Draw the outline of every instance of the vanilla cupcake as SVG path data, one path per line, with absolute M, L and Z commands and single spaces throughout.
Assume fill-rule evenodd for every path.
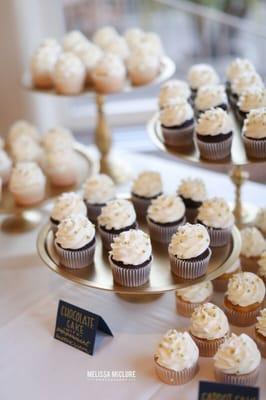
M 228 113 L 219 107 L 210 109 L 201 114 L 197 122 L 196 127 L 196 135 L 197 143 L 200 153 L 201 157 L 211 161 L 220 160 L 230 156 L 232 143 L 233 133 L 233 128 L 231 119 Z
M 152 261 L 152 249 L 150 239 L 148 235 L 142 231 L 137 229 L 131 229 L 120 233 L 118 236 L 116 236 L 111 244 L 111 250 L 109 253 L 109 260 L 112 270 L 114 281 L 121 286 L 130 287 L 138 287 L 144 285 L 149 279 Z
M 266 160 L 266 128 L 265 130 L 266 122 L 266 106 L 261 108 L 255 109 L 250 111 L 246 119 L 245 119 L 243 128 L 242 135 L 246 152 L 248 157 L 258 159 Z
M 216 352 L 221 344 L 225 341 L 230 332 L 230 329 L 227 317 L 221 309 L 215 305 L 211 303 L 206 303 L 197 307 L 192 314 L 191 319 L 189 330 L 192 337 L 199 349 L 200 356 L 205 357 L 213 357 Z
M 114 27 L 109 26 L 106 26 L 102 27 L 95 32 L 93 36 L 93 42 L 98 46 L 105 50 L 106 50 L 107 46 L 116 38 L 119 36 L 118 33 Z
M 266 239 L 266 207 L 263 207 L 258 210 L 255 220 L 255 225 L 261 232 L 264 236 Z
M 12 171 L 9 183 L 9 187 L 10 191 L 14 197 L 16 204 L 23 206 L 28 206 L 33 205 L 40 202 L 44 199 L 45 191 L 46 179 L 42 171 L 36 163 L 32 162 L 23 162 L 16 164 Z
M 10 158 L 6 152 L 2 149 L 0 149 L 0 175 L 2 182 L 3 185 L 8 183 L 10 176 L 12 168 L 12 162 Z
M 137 177 L 134 181 L 131 190 L 131 198 L 135 208 L 138 217 L 142 218 L 146 217 L 147 210 L 153 199 L 155 199 L 162 194 L 163 190 L 162 182 L 160 173 L 152 171 L 142 171 Z
M 178 315 L 179 314 L 186 317 L 190 317 L 195 309 L 202 304 L 210 302 L 213 296 L 213 286 L 211 281 L 208 281 L 197 284 L 181 289 L 175 291 L 176 307 Z
M 140 48 L 147 49 L 145 50 L 156 55 L 161 59 L 164 54 L 164 51 L 162 43 L 159 35 L 154 32 L 145 32 L 139 44 L 136 48 Z
M 101 209 L 101 213 L 98 218 L 98 222 L 99 230 L 102 240 L 103 246 L 106 250 L 110 250 L 111 244 L 116 236 L 117 236 L 122 232 L 127 231 L 131 229 L 137 229 L 136 215 L 133 204 L 130 201 L 122 199 L 110 201 Z
M 231 83 L 231 92 L 230 99 L 231 105 L 234 109 L 240 97 L 248 88 L 252 87 L 256 87 L 263 88 L 264 86 L 263 82 L 260 76 L 254 71 L 252 72 L 247 72 L 242 74 Z
M 61 221 L 56 232 L 54 242 L 56 251 L 59 257 L 59 260 L 62 265 L 67 268 L 76 269 L 84 268 L 93 264 L 96 244 L 95 233 L 95 226 L 88 220 L 86 216 L 80 214 L 76 214 L 68 217 Z
M 159 379 L 166 384 L 179 385 L 185 384 L 194 378 L 198 371 L 199 350 L 188 332 L 179 332 L 174 329 L 170 329 L 164 336 L 159 344 L 156 352 L 154 356 L 155 368 L 156 373 Z
M 86 78 L 86 72 L 85 67 L 79 58 L 74 54 L 70 52 L 66 52 L 61 54 L 55 66 L 53 76 L 55 89 L 58 94 L 67 95 L 75 95 L 79 94 L 83 91 L 84 87 L 84 83 Z
M 126 72 L 125 66 L 119 57 L 114 54 L 106 53 L 100 60 L 94 69 L 92 70 L 91 75 L 92 80 L 95 86 L 96 91 L 102 93 L 109 93 L 118 92 L 122 90 L 125 84 Z
M 75 52 L 76 48 L 80 46 L 88 46 L 91 44 L 90 43 L 85 35 L 81 32 L 77 30 L 72 30 L 65 35 L 63 39 L 63 48 L 65 52 Z
M 197 221 L 202 224 L 206 227 L 210 236 L 210 247 L 218 247 L 227 245 L 230 241 L 231 233 L 234 223 L 234 216 L 230 209 L 230 208 L 226 201 L 222 198 L 215 197 L 210 199 L 205 200 L 199 208 L 198 210 Z
M 68 148 L 72 149 L 73 147 L 74 141 L 74 137 L 70 130 L 60 126 L 56 126 L 58 127 L 52 128 L 50 129 L 45 132 L 42 138 L 42 143 L 46 151 L 52 151 L 60 149 Z
M 241 230 L 241 243 L 242 243 L 240 256 L 242 268 L 244 271 L 248 271 L 256 273 L 258 268 L 258 261 L 263 251 L 266 250 L 266 242 L 262 234 L 257 228 L 253 227 L 248 227 Z
M 38 163 L 41 162 L 42 157 L 43 153 L 42 149 L 38 143 L 28 135 L 23 133 L 13 141 L 11 146 L 10 147 L 10 152 L 11 156 L 15 163 L 19 162 L 28 161 L 33 161 Z
M 52 184 L 55 186 L 63 187 L 75 185 L 79 179 L 77 155 L 75 151 L 69 148 L 59 148 L 52 151 L 46 152 L 44 160 L 44 169 Z
M 176 104 L 167 107 L 160 111 L 160 120 L 162 132 L 165 144 L 170 146 L 177 147 L 182 147 L 189 146 L 193 143 L 194 123 L 194 113 L 192 107 L 187 101 L 183 101 Z
M 194 179 L 188 178 L 182 180 L 178 188 L 177 193 L 182 199 L 185 205 L 186 209 L 186 218 L 189 223 L 194 223 L 198 213 L 198 209 L 202 204 L 202 202 L 206 200 L 207 194 L 206 188 L 204 182 L 200 179 Z
M 266 358 L 266 308 L 262 309 L 264 310 L 261 310 L 259 316 L 257 316 L 257 322 L 255 326 L 255 336 L 254 338 L 257 345 L 261 353 L 262 357 Z
M 256 86 L 247 88 L 241 95 L 237 103 L 236 111 L 236 115 L 240 123 L 243 124 L 244 120 L 247 118 L 248 114 L 251 110 L 263 107 L 266 107 L 266 89 Z
M 231 277 L 236 273 L 242 272 L 241 271 L 240 261 L 238 258 L 226 271 L 226 272 L 221 275 L 213 280 L 213 284 L 215 291 L 220 292 L 225 292 L 227 289 L 228 282 Z
M 192 66 L 191 66 L 188 72 L 187 79 L 191 89 L 194 96 L 196 95 L 197 91 L 201 86 L 208 85 L 215 85 L 219 83 L 219 77 L 218 75 L 212 66 L 207 64 L 196 64 Z
M 260 278 L 261 278 L 264 282 L 266 286 L 266 251 L 264 251 L 261 255 L 258 261 L 258 266 L 259 266 L 258 270 L 258 274 Z
M 225 293 L 224 304 L 225 310 L 229 320 L 233 325 L 240 326 L 248 326 L 254 324 L 259 313 L 263 305 L 265 294 L 265 286 L 263 281 L 256 275 L 250 272 L 242 272 L 233 275 L 229 280 L 226 295 Z
M 178 278 L 189 279 L 194 279 L 200 277 L 206 273 L 211 255 L 211 251 L 209 247 L 210 241 L 208 232 L 204 226 L 199 224 L 190 224 L 189 223 L 178 227 L 177 232 L 172 237 L 168 249 L 169 256 L 170 260 L 171 270 Z
M 88 46 L 79 46 L 76 50 L 75 54 L 79 57 L 85 67 L 86 71 L 86 84 L 90 85 L 93 83 L 92 74 L 93 71 L 102 58 L 104 54 L 101 48 L 95 45 L 96 44 L 91 44 Z
M 144 31 L 141 29 L 137 27 L 133 27 L 126 30 L 124 34 L 124 37 L 126 41 L 128 46 L 131 51 L 138 47 L 142 41 L 144 35 Z
M 85 204 L 82 199 L 77 193 L 73 192 L 67 192 L 62 194 L 55 200 L 50 216 L 50 221 L 52 225 L 54 231 L 56 231 L 58 226 L 61 221 L 68 217 L 79 214 L 86 216 L 87 212 Z
M 215 377 L 218 382 L 229 384 L 246 385 L 251 386 L 255 385 L 258 379 L 261 360 L 261 356 L 255 342 L 247 335 L 243 333 L 238 336 L 236 334 L 232 333 L 219 348 L 214 357 L 214 363 Z
M 127 65 L 129 78 L 132 84 L 138 86 L 147 84 L 151 82 L 156 78 L 160 71 L 160 60 L 157 54 L 152 53 L 154 52 L 147 51 L 146 47 L 141 47 L 132 52 L 129 57 L 127 61 Z
M 118 36 L 117 36 L 108 44 L 105 50 L 106 50 L 106 52 L 114 54 L 120 58 L 121 58 L 121 60 L 125 62 L 128 58 L 130 53 L 129 50 L 127 43 L 124 37 Z
M 83 195 L 85 203 L 86 203 L 88 216 L 90 220 L 96 223 L 97 219 L 101 212 L 102 207 L 106 205 L 108 201 L 112 200 L 116 197 L 116 192 L 114 183 L 110 177 L 104 174 L 96 174 L 86 180 L 83 186 Z
M 177 230 L 178 227 L 186 222 L 185 215 L 185 206 L 182 200 L 179 196 L 173 195 L 162 195 L 151 201 L 151 203 L 147 210 L 147 221 L 150 235 L 151 239 L 157 242 L 165 244 L 169 244 L 172 236 Z
M 217 107 L 221 108 L 226 111 L 228 110 L 228 102 L 226 93 L 225 89 L 223 85 L 205 85 L 201 87 L 200 87 L 197 93 L 195 100 L 195 105 L 196 109 L 199 114 L 211 108 L 217 108 Z
M 8 132 L 7 139 L 7 144 L 9 148 L 11 147 L 13 143 L 17 140 L 18 137 L 26 135 L 32 138 L 34 141 L 39 142 L 40 140 L 40 135 L 36 127 L 26 121 L 22 120 L 19 120 L 14 123 L 11 126 Z
M 181 80 L 173 79 L 166 82 L 161 86 L 158 100 L 160 109 L 162 109 L 166 107 L 174 105 L 183 101 L 190 101 L 191 91 L 187 82 Z

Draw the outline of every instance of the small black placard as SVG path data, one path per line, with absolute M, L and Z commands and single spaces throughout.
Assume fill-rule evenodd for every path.
M 94 348 L 97 331 L 101 331 L 109 335 L 113 336 L 111 330 L 101 316 L 80 308 L 64 301 L 60 300 L 58 306 L 56 324 L 54 336 L 57 339 L 88 354 L 93 355 Z
M 239 385 L 233 385 L 218 383 L 204 381 L 200 381 L 199 386 L 199 395 L 198 400 L 259 400 L 259 388 L 255 387 Z

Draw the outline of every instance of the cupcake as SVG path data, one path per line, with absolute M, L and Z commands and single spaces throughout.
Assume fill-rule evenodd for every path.
M 68 217 L 61 221 L 55 235 L 55 248 L 58 255 L 60 263 L 66 268 L 77 269 L 83 268 L 93 264 L 96 244 L 95 233 L 95 226 L 88 220 L 86 216 L 80 214 L 76 214 Z
M 202 202 L 206 200 L 207 195 L 206 188 L 204 182 L 200 179 L 194 179 L 188 178 L 182 180 L 178 188 L 177 193 L 182 199 L 185 205 L 186 209 L 186 218 L 189 223 L 194 223 L 198 212 L 198 208 L 202 205 Z
M 159 105 L 160 109 L 162 109 L 169 106 L 175 105 L 175 104 L 180 102 L 181 101 L 190 101 L 191 91 L 187 83 L 187 82 L 181 80 L 173 79 L 166 82 L 161 86 L 159 96 Z
M 41 141 L 40 140 L 40 135 L 36 127 L 26 121 L 22 120 L 19 120 L 12 124 L 9 130 L 7 137 L 7 144 L 9 148 L 11 147 L 13 143 L 17 140 L 18 137 L 26 135 L 30 137 L 37 142 Z
M 264 251 L 261 255 L 258 261 L 258 267 L 259 265 L 258 271 L 258 275 L 264 282 L 266 286 L 266 251 Z
M 191 381 L 197 373 L 199 368 L 198 365 L 199 355 L 199 351 L 195 343 L 188 332 L 179 332 L 174 329 L 170 329 L 164 336 L 159 344 L 156 352 L 154 356 L 155 368 L 156 373 L 159 379 L 166 384 L 181 385 Z
M 266 243 L 264 237 L 258 229 L 254 227 L 248 227 L 241 230 L 241 244 L 242 242 L 240 257 L 242 268 L 244 271 L 248 271 L 256 273 L 258 269 L 258 261 L 263 251 L 266 250 Z
M 15 139 L 10 147 L 10 153 L 15 163 L 19 162 L 28 161 L 33 161 L 38 163 L 42 160 L 43 153 L 42 149 L 38 143 L 28 135 L 26 134 L 21 134 L 20 136 Z
M 159 35 L 154 32 L 144 32 L 143 36 L 140 42 L 137 47 L 131 51 L 133 51 L 136 49 L 141 49 L 139 48 L 145 49 L 145 51 L 152 53 L 156 55 L 161 59 L 164 54 L 164 51 L 162 43 Z
M 107 202 L 114 199 L 116 195 L 116 192 L 114 183 L 110 177 L 104 174 L 96 174 L 86 180 L 83 186 L 83 192 L 84 200 L 86 204 L 87 208 L 88 218 L 92 221 L 96 223 L 97 219 L 101 212 L 102 207 L 106 205 Z
M 210 199 L 205 200 L 199 208 L 198 210 L 197 221 L 202 224 L 207 228 L 210 238 L 210 247 L 218 247 L 227 245 L 230 241 L 232 228 L 234 224 L 234 216 L 229 207 L 226 201 L 222 198 L 215 197 Z
M 168 245 L 173 235 L 177 230 L 178 227 L 186 222 L 185 215 L 185 208 L 184 204 L 182 200 L 179 196 L 173 195 L 161 195 L 153 200 L 148 208 L 147 213 L 147 221 L 150 235 L 151 239 L 157 242 L 162 243 Z
M 213 108 L 208 110 L 201 114 L 197 122 L 196 127 L 196 135 L 197 143 L 200 153 L 201 157 L 205 159 L 214 161 L 224 159 L 230 155 L 233 135 L 233 129 L 232 122 L 228 113 L 221 108 Z
M 93 36 L 93 42 L 98 46 L 105 50 L 112 40 L 113 40 L 119 36 L 118 33 L 114 27 L 109 26 L 105 26 L 103 27 L 102 27 L 95 32 Z
M 215 108 L 219 107 L 226 111 L 228 110 L 228 104 L 227 97 L 224 86 L 222 85 L 206 85 L 201 87 L 200 87 L 197 93 L 195 100 L 195 107 L 198 113 L 199 114 L 208 110 L 208 109 Z
M 240 97 L 248 88 L 253 87 L 263 88 L 264 87 L 263 82 L 261 78 L 257 73 L 253 71 L 254 72 L 247 72 L 242 74 L 231 83 L 230 89 L 231 93 L 229 99 L 230 97 L 230 102 L 233 109 L 235 109 L 238 101 Z
M 255 72 L 255 68 L 254 66 L 249 60 L 241 58 L 235 58 L 230 64 L 227 69 L 226 73 L 227 81 L 227 85 L 229 85 L 229 89 L 232 82 L 236 79 L 243 74 L 247 73 L 251 73 Z
M 92 77 L 92 73 L 95 68 L 102 58 L 104 54 L 100 47 L 99 47 L 94 44 L 90 44 L 89 46 L 80 46 L 77 48 L 75 53 L 80 59 L 84 65 L 86 70 L 86 84 L 90 86 L 93 82 Z
M 56 150 L 50 151 L 45 154 L 44 161 L 44 167 L 45 171 L 51 182 L 53 186 L 64 187 L 71 186 L 76 184 L 78 180 L 78 166 L 77 155 L 75 151 L 70 148 L 57 148 Z
M 142 231 L 137 229 L 132 229 L 125 231 L 116 236 L 111 244 L 111 250 L 109 253 L 109 260 L 112 270 L 114 282 L 125 287 L 138 287 L 144 285 L 149 279 L 152 261 L 152 249 L 150 239 L 148 235 Z
M 124 37 L 127 43 L 130 50 L 132 51 L 137 47 L 139 46 L 142 41 L 144 35 L 144 31 L 141 29 L 137 27 L 133 27 L 126 30 L 124 34 Z
M 229 324 L 226 316 L 222 310 L 214 304 L 210 303 L 205 303 L 197 307 L 192 314 L 191 319 L 189 330 L 192 337 L 199 349 L 200 356 L 205 357 L 213 357 L 219 347 L 226 339 L 229 334 L 230 330 Z
M 83 90 L 86 77 L 86 72 L 85 67 L 79 58 L 74 54 L 70 52 L 66 52 L 61 54 L 55 66 L 53 76 L 55 89 L 58 94 L 69 95 L 75 95 L 80 94 Z
M 68 217 L 79 214 L 86 216 L 87 212 L 86 207 L 81 197 L 77 193 L 73 192 L 67 192 L 62 194 L 55 200 L 50 216 L 50 221 L 52 225 L 54 231 L 56 231 L 59 224 L 63 220 Z
M 263 207 L 258 210 L 255 220 L 255 225 L 261 232 L 264 236 L 266 239 L 266 207 Z
M 213 280 L 213 284 L 215 291 L 220 292 L 225 292 L 227 289 L 228 282 L 231 277 L 236 273 L 242 272 L 241 271 L 240 260 L 238 259 L 233 263 L 231 267 L 226 270 L 226 272 L 221 275 Z
M 99 230 L 102 240 L 103 246 L 106 250 L 110 250 L 111 244 L 116 236 L 118 236 L 122 232 L 127 231 L 131 229 L 137 229 L 136 214 L 133 205 L 130 201 L 122 199 L 110 201 L 101 209 L 101 213 L 98 218 L 98 222 Z
M 207 64 L 196 64 L 192 66 L 191 66 L 188 72 L 187 78 L 190 88 L 191 88 L 193 97 L 195 97 L 196 94 L 199 88 L 206 85 L 215 85 L 219 83 L 219 77 L 218 75 L 212 66 Z
M 160 119 L 162 132 L 164 140 L 166 145 L 176 147 L 183 147 L 192 145 L 193 141 L 194 123 L 194 115 L 193 110 L 190 104 L 185 101 L 179 103 L 165 108 L 160 112 Z
M 2 182 L 3 185 L 8 183 L 10 176 L 12 168 L 12 162 L 10 158 L 6 152 L 2 149 L 0 149 L 0 175 Z
M 175 291 L 176 307 L 178 315 L 179 314 L 186 317 L 191 317 L 192 314 L 197 307 L 203 304 L 211 301 L 213 294 L 213 286 L 211 281 L 208 281 L 197 284 L 181 289 Z
M 144 47 L 140 47 L 133 51 L 130 55 L 127 61 L 127 65 L 129 78 L 132 84 L 138 86 L 147 84 L 151 82 L 156 78 L 160 71 L 160 60 L 158 54 L 150 51 Z
M 113 39 L 107 46 L 105 50 L 106 50 L 106 52 L 114 54 L 120 58 L 121 60 L 125 62 L 128 59 L 129 55 L 129 49 L 126 41 L 124 37 L 120 36 L 118 36 L 114 38 Z
M 214 357 L 214 365 L 215 377 L 218 382 L 229 384 L 246 385 L 251 386 L 255 385 L 258 379 L 261 360 L 261 356 L 255 342 L 247 335 L 243 333 L 238 336 L 236 334 L 232 333 L 220 347 Z
M 22 162 L 16 164 L 11 173 L 9 184 L 9 188 L 14 197 L 16 204 L 23 206 L 30 206 L 36 204 L 40 202 L 44 199 L 45 193 L 46 179 L 42 171 L 36 163 L 32 162 Z
M 261 353 L 262 357 L 266 358 L 266 308 L 262 309 L 264 310 L 261 310 L 259 315 L 257 318 L 257 322 L 255 326 L 255 341 Z
M 113 54 L 105 54 L 100 60 L 96 66 L 91 73 L 91 77 L 95 87 L 96 91 L 102 93 L 109 93 L 118 92 L 122 90 L 125 84 L 126 70 L 124 64 L 119 57 Z
M 171 270 L 178 278 L 189 279 L 194 279 L 200 277 L 206 273 L 211 255 L 211 251 L 209 247 L 210 239 L 207 229 L 203 225 L 197 224 L 190 224 L 188 223 L 178 227 L 177 232 L 172 237 L 168 249 L 169 256 L 170 260 Z
M 75 50 L 78 46 L 82 45 L 85 46 L 85 45 L 89 46 L 91 44 L 90 43 L 85 35 L 81 32 L 77 30 L 72 30 L 65 35 L 63 39 L 63 48 L 65 52 L 75 52 Z
M 244 122 L 242 133 L 243 140 L 246 152 L 248 157 L 257 159 L 266 160 L 266 131 L 265 127 L 266 123 L 266 107 L 255 109 L 250 111 L 247 117 Z
M 238 119 L 241 124 L 242 125 L 247 117 L 249 112 L 254 109 L 260 108 L 262 107 L 266 107 L 266 89 L 264 88 L 259 87 L 255 86 L 248 87 L 241 95 L 237 103 L 237 106 L 235 111 Z
M 229 280 L 226 295 L 225 293 L 224 304 L 225 310 L 229 320 L 233 325 L 240 326 L 248 326 L 254 324 L 259 313 L 262 307 L 265 295 L 265 286 L 263 281 L 256 275 L 250 272 L 242 272 L 233 275 Z
M 159 173 L 152 171 L 142 171 L 134 181 L 132 186 L 131 193 L 131 198 L 138 217 L 142 218 L 146 217 L 148 207 L 151 203 L 151 201 L 161 195 L 163 190 L 161 177 Z
M 52 151 L 60 149 L 68 148 L 72 149 L 73 147 L 74 141 L 74 137 L 72 133 L 67 129 L 63 127 L 59 126 L 58 127 L 52 128 L 46 131 L 43 136 L 42 139 L 42 143 L 46 151 Z

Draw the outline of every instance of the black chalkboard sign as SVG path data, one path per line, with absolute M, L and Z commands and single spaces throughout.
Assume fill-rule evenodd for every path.
M 101 331 L 109 335 L 113 336 L 112 332 L 102 317 L 98 315 L 73 305 L 60 299 L 58 307 L 54 337 L 55 338 L 73 347 L 91 355 L 93 354 L 96 336 L 98 331 Z
M 199 393 L 198 400 L 218 400 L 216 399 L 223 400 L 259 400 L 259 388 L 255 387 L 239 385 L 233 385 L 204 381 L 200 381 L 199 386 Z

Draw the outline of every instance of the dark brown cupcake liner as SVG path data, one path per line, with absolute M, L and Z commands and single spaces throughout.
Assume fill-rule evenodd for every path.
M 195 223 L 196 217 L 197 219 L 198 212 L 198 208 L 190 208 L 186 207 L 186 220 L 190 223 Z
M 175 147 L 182 147 L 191 146 L 193 142 L 194 124 L 185 128 L 178 128 L 176 129 L 172 128 L 167 128 L 163 126 L 161 127 L 164 140 L 166 144 L 167 145 Z
M 230 323 L 233 325 L 242 327 L 246 326 L 250 326 L 256 323 L 257 321 L 257 317 L 259 314 L 262 307 L 262 305 L 258 306 L 258 308 L 254 310 L 245 312 L 236 311 L 236 310 L 230 307 L 226 306 L 226 304 L 224 304 L 226 314 Z
M 266 358 L 266 337 L 264 338 L 258 333 L 257 332 L 255 327 L 255 330 L 254 339 L 261 353 L 262 357 Z
M 259 267 L 258 262 L 259 257 L 246 257 L 242 255 L 240 255 L 240 259 L 242 270 L 245 272 L 251 272 L 257 274 L 258 270 Z
M 199 353 L 201 357 L 213 357 L 217 351 L 220 345 L 225 341 L 227 336 L 220 338 L 211 340 L 199 338 L 195 336 L 190 332 L 190 334 L 192 338 L 196 344 L 199 350 Z
M 238 375 L 236 374 L 228 374 L 222 371 L 215 367 L 214 366 L 214 371 L 215 379 L 219 382 L 228 384 L 245 385 L 251 386 L 255 385 L 258 379 L 259 375 L 259 367 L 257 368 L 253 371 L 247 374 Z
M 121 267 L 115 264 L 109 255 L 109 260 L 111 267 L 114 281 L 118 284 L 125 287 L 138 287 L 144 285 L 149 279 L 150 272 L 151 268 L 152 260 L 146 265 L 143 267 Z
M 77 250 L 73 251 L 68 249 L 64 249 L 61 247 L 55 242 L 54 241 L 56 251 L 59 257 L 60 262 L 64 267 L 72 269 L 79 269 L 87 267 L 93 264 L 96 245 L 96 241 L 89 247 L 85 249 L 81 250 Z
M 206 226 L 207 229 L 210 237 L 210 247 L 220 247 L 224 246 L 229 243 L 231 236 L 231 232 L 232 228 L 217 229 L 210 227 Z
M 257 140 L 248 138 L 244 135 L 243 136 L 243 140 L 246 152 L 248 157 L 256 159 L 265 159 L 266 161 L 266 138 L 264 139 Z
M 184 301 L 176 294 L 175 296 L 176 300 L 176 309 L 178 314 L 189 318 L 197 307 L 201 305 L 210 301 L 211 301 L 212 297 L 212 296 L 207 297 L 204 301 L 195 303 Z
M 185 217 L 179 222 L 172 226 L 164 226 L 157 224 L 152 221 L 151 221 L 149 217 L 147 217 L 147 220 L 150 236 L 154 241 L 165 244 L 169 244 L 171 240 L 171 238 L 176 232 L 179 226 L 185 224 L 186 220 Z
M 197 143 L 200 153 L 201 157 L 206 159 L 215 161 L 216 160 L 221 160 L 226 158 L 230 155 L 231 151 L 232 141 L 233 136 L 231 134 L 231 136 L 224 140 L 219 142 L 205 142 L 201 140 L 197 137 Z
M 194 378 L 197 373 L 199 368 L 197 363 L 193 366 L 189 368 L 187 368 L 181 371 L 176 371 L 169 368 L 164 367 L 159 364 L 156 356 L 155 355 L 154 360 L 155 370 L 158 377 L 161 381 L 167 384 L 172 385 L 181 385 L 186 383 L 190 381 Z
M 131 199 L 135 209 L 136 213 L 139 218 L 145 218 L 147 213 L 147 210 L 153 199 L 149 199 L 149 198 L 146 199 L 135 196 L 132 192 L 131 194 Z
M 185 260 L 179 259 L 171 254 L 169 254 L 171 269 L 172 273 L 178 277 L 184 279 L 194 279 L 199 277 L 205 274 L 207 270 L 209 262 L 211 255 L 211 251 L 209 248 L 209 252 L 208 254 L 204 259 L 191 261 L 192 260 Z
M 102 208 L 105 205 L 93 205 L 86 202 L 87 211 L 87 215 L 89 220 L 95 224 L 97 223 L 97 219 L 101 212 Z
M 118 236 L 120 234 L 118 233 L 111 233 L 106 231 L 99 226 L 98 227 L 99 231 L 104 249 L 108 251 L 111 250 L 111 243 L 113 242 L 114 238 Z M 123 230 L 120 229 L 120 233 L 125 230 L 126 231 L 129 229 L 127 228 L 126 228 Z M 137 229 L 137 226 L 134 228 Z

